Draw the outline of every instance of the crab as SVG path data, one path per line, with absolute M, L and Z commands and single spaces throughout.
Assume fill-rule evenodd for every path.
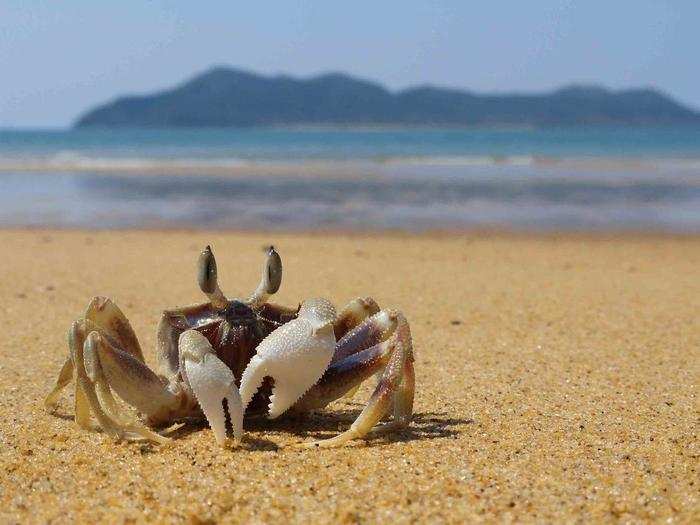
M 282 259 L 272 246 L 267 250 L 260 283 L 247 299 L 228 299 L 218 285 L 216 260 L 209 246 L 199 256 L 197 281 L 208 302 L 164 310 L 158 324 L 156 349 L 157 373 L 146 364 L 137 336 L 122 311 L 109 298 L 93 297 L 82 316 L 71 325 L 68 334 L 69 354 L 60 371 L 55 387 L 44 400 L 46 408 L 54 412 L 62 390 L 75 378 L 75 421 L 80 428 L 93 429 L 91 414 L 102 431 L 118 440 L 146 440 L 158 443 L 169 442 L 169 429 L 193 419 L 206 419 L 219 446 L 242 440 L 244 416 L 276 418 L 287 412 L 299 413 L 322 409 L 336 399 L 352 396 L 364 381 L 375 375 L 379 380 L 369 400 L 350 428 L 334 437 L 314 442 L 301 442 L 300 446 L 335 447 L 375 432 L 405 427 L 411 421 L 415 382 L 411 333 L 407 319 L 397 310 L 381 310 L 373 298 L 356 298 L 337 313 L 331 302 L 321 298 L 307 299 L 294 309 L 267 301 L 281 286 Z M 114 394 L 138 413 L 139 417 L 115 399 Z

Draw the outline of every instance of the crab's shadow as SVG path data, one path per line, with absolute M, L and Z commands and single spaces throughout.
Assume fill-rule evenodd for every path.
M 245 434 L 242 444 L 243 449 L 262 451 L 276 450 L 282 448 L 274 442 L 260 436 L 267 434 L 292 434 L 302 439 L 320 440 L 334 437 L 350 427 L 360 413 L 363 404 L 347 403 L 361 408 L 346 408 L 320 412 L 288 415 L 272 420 L 262 417 L 246 419 L 244 426 Z M 460 434 L 460 427 L 474 423 L 474 419 L 454 417 L 444 412 L 415 412 L 409 426 L 401 429 L 372 433 L 359 442 L 369 446 L 395 442 L 405 442 L 429 440 L 443 438 L 453 438 Z M 174 431 L 170 436 L 175 438 L 184 436 L 208 428 L 206 421 L 193 421 Z
M 307 413 L 285 415 L 273 420 L 262 417 L 246 419 L 244 424 L 245 434 L 240 447 L 253 451 L 275 451 L 282 447 L 276 443 L 263 437 L 266 434 L 292 434 L 301 439 L 321 440 L 331 438 L 348 429 L 359 415 L 364 405 L 360 403 L 348 402 L 345 407 L 332 410 Z M 475 423 L 475 419 L 455 417 L 445 412 L 421 412 L 414 413 L 410 424 L 405 428 L 372 433 L 357 442 L 370 446 L 396 442 L 408 442 L 457 437 L 463 430 L 461 427 Z M 168 433 L 168 437 L 178 439 L 209 428 L 206 420 L 183 420 L 184 425 Z M 74 416 L 55 411 L 52 416 L 71 421 Z
M 76 418 L 75 417 L 74 415 L 68 413 L 64 413 L 58 410 L 53 410 L 55 411 L 48 411 L 47 413 L 53 417 L 66 421 L 72 421 Z
M 359 408 L 347 408 L 288 417 L 280 420 L 267 420 L 251 421 L 249 427 L 251 431 L 278 430 L 288 432 L 303 438 L 311 438 L 318 440 L 331 438 L 348 429 L 359 415 L 364 405 L 356 403 Z M 392 429 L 385 432 L 372 432 L 361 440 L 367 445 L 378 445 L 386 443 L 419 441 L 446 438 L 453 438 L 460 434 L 460 427 L 474 423 L 473 419 L 456 417 L 444 412 L 415 412 L 410 423 L 407 427 L 399 429 Z

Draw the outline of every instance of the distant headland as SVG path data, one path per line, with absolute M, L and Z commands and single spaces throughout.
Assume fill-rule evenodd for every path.
M 601 86 L 573 85 L 542 94 L 485 94 L 428 86 L 416 87 L 393 92 L 376 83 L 336 72 L 302 79 L 284 75 L 264 76 L 228 67 L 215 67 L 173 88 L 151 94 L 125 96 L 87 111 L 75 121 L 75 127 L 235 127 L 258 126 L 537 126 L 617 124 L 632 125 L 679 124 L 700 124 L 700 113 L 682 105 L 655 89 L 643 88 L 612 91 Z

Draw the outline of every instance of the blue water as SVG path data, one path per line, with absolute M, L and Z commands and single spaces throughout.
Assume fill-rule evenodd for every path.
M 356 159 L 375 160 L 408 158 L 540 156 L 550 157 L 687 158 L 700 158 L 700 127 L 580 127 L 575 128 L 521 129 L 456 129 L 356 130 L 323 129 L 319 130 L 251 129 L 93 130 L 47 131 L 0 131 L 0 159 L 50 159 L 58 155 L 93 158 L 261 160 Z
M 700 128 L 589 128 L 532 130 L 528 129 L 294 130 L 272 129 L 0 131 L 0 226 L 44 226 L 100 228 L 185 227 L 251 229 L 399 229 L 403 230 L 493 228 L 524 230 L 645 230 L 700 233 Z

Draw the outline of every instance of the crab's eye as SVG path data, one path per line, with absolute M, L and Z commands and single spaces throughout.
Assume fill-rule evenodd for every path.
M 267 292 L 272 294 L 277 292 L 281 285 L 282 273 L 282 264 L 280 256 L 275 250 L 273 246 L 269 247 L 266 267 L 267 285 Z
M 200 288 L 205 294 L 213 294 L 217 288 L 217 268 L 215 258 L 209 245 L 205 249 L 200 255 L 198 263 L 198 273 L 197 277 Z

